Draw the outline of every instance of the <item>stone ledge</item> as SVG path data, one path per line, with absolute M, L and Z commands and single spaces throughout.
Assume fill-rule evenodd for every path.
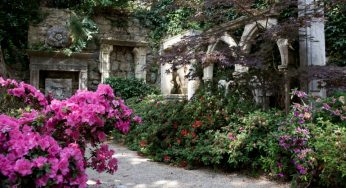
M 31 50 L 27 50 L 29 57 L 38 57 L 36 56 L 45 57 L 55 57 L 72 58 L 84 59 L 87 58 L 93 58 L 95 55 L 95 53 L 73 53 L 69 56 L 63 53 L 64 52 L 56 51 L 41 51 Z
M 146 47 L 148 46 L 148 42 L 139 41 L 123 40 L 119 40 L 111 38 L 101 38 L 100 40 L 101 44 L 108 44 L 118 46 L 136 47 Z
M 185 94 L 170 94 L 166 95 L 163 95 L 165 100 L 180 100 L 178 101 L 182 100 L 186 100 L 187 99 L 187 95 Z

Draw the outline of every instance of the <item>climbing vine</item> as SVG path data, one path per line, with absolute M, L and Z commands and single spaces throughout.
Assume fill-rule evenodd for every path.
M 326 44 L 327 54 L 329 58 L 329 63 L 330 63 L 342 66 L 346 66 L 346 5 L 341 3 L 328 8 L 331 10 L 326 12 L 326 16 L 327 20 L 325 28 Z M 328 4 L 325 6 L 329 6 Z

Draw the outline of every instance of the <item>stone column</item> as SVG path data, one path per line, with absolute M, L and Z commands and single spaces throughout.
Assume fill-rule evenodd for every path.
M 135 47 L 133 50 L 134 55 L 135 71 L 135 78 L 143 80 L 145 83 L 146 81 L 146 72 L 145 68 L 146 64 L 146 56 L 147 52 L 146 47 Z
M 79 90 L 87 90 L 87 85 L 88 75 L 88 71 L 86 70 L 82 70 L 81 72 L 80 70 L 79 77 Z
M 110 69 L 110 55 L 113 50 L 113 45 L 105 44 L 101 44 L 100 49 L 99 62 L 99 68 L 101 75 L 101 83 L 104 83 L 106 79 L 107 78 L 109 77 Z
M 212 81 L 213 77 L 213 74 L 214 64 L 212 63 L 210 64 L 206 67 L 204 67 L 203 72 L 203 80 L 204 82 L 208 81 Z
M 323 6 L 319 4 L 322 1 L 318 0 L 299 0 L 298 2 L 299 16 L 301 17 L 306 16 L 311 17 L 310 19 L 309 25 L 299 28 L 300 44 L 300 62 L 301 66 L 307 70 L 309 69 L 309 66 L 326 66 L 325 36 L 324 29 L 324 22 L 323 17 L 315 17 L 312 15 L 317 13 L 323 16 Z M 320 96 L 325 98 L 326 94 L 325 89 L 318 89 L 317 79 L 303 85 L 308 85 L 308 90 L 311 94 Z
M 36 88 L 36 89 L 40 89 L 39 86 L 39 70 L 37 69 L 33 69 L 31 66 L 30 68 L 30 84 Z
M 161 69 L 160 67 L 161 75 L 161 82 L 160 86 L 161 88 L 161 92 L 163 95 L 167 95 L 171 94 L 171 91 L 173 87 L 172 80 L 172 73 L 168 73 L 167 75 L 167 71 L 171 71 L 172 67 L 172 64 L 168 63 L 164 63 L 166 64 L 161 64 Z
M 188 100 L 190 100 L 194 95 L 200 84 L 200 81 L 198 77 L 196 77 L 194 78 L 190 76 L 188 82 Z M 196 63 L 197 65 L 197 60 L 194 59 L 190 61 L 189 70 L 189 74 L 192 75 L 194 74 L 196 70 L 195 69 Z

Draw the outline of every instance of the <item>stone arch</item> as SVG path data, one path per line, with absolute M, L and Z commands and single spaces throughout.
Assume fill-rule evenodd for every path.
M 277 19 L 273 18 L 269 18 L 267 19 L 259 20 L 255 22 L 246 25 L 240 41 L 239 45 L 244 53 L 249 53 L 251 49 L 251 44 L 250 42 L 258 31 L 260 26 L 264 28 L 269 29 L 278 24 Z M 276 43 L 280 53 L 281 63 L 282 64 L 278 67 L 282 69 L 286 68 L 289 62 L 289 46 L 288 39 L 280 38 L 276 41 Z M 241 67 L 238 69 L 240 69 L 245 67 Z
M 241 39 L 239 43 L 239 45 L 244 53 L 249 53 L 251 48 L 251 43 L 248 41 L 251 41 L 256 33 L 258 32 L 260 26 L 261 27 L 268 29 L 271 28 L 276 25 L 277 25 L 277 19 L 273 18 L 266 18 L 268 19 L 259 20 L 246 25 L 244 29 L 244 31 L 241 37 Z
M 222 42 L 228 45 L 229 48 L 235 47 L 238 46 L 238 45 L 234 38 L 230 36 L 226 31 L 221 37 L 216 40 L 217 41 L 213 43 L 208 46 L 207 53 L 206 53 L 207 55 L 215 51 L 216 48 L 219 43 Z M 203 79 L 204 81 L 208 81 L 212 80 L 213 76 L 213 74 L 214 64 L 211 64 L 209 65 L 203 69 Z
M 211 52 L 215 51 L 215 49 L 220 42 L 223 42 L 228 45 L 229 48 L 234 47 L 238 46 L 237 45 L 237 43 L 226 31 L 225 34 L 218 39 L 217 40 L 215 43 L 209 45 L 208 48 L 208 49 L 207 53 L 211 53 Z

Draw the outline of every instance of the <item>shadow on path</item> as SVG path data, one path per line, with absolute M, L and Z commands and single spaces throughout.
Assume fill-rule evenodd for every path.
M 137 155 L 136 151 L 131 151 L 123 146 L 115 144 L 109 144 L 110 148 L 115 149 L 116 153 L 114 156 L 118 159 L 118 171 L 112 175 L 105 173 L 97 173 L 96 171 L 89 169 L 87 171 L 89 178 L 88 185 L 93 188 L 96 187 L 133 188 L 283 188 L 290 187 L 286 184 L 279 184 L 275 182 L 272 182 L 264 178 L 253 179 L 234 173 L 218 173 L 208 170 L 188 170 L 151 161 L 148 159 Z M 101 185 L 96 185 L 97 180 L 101 181 Z

